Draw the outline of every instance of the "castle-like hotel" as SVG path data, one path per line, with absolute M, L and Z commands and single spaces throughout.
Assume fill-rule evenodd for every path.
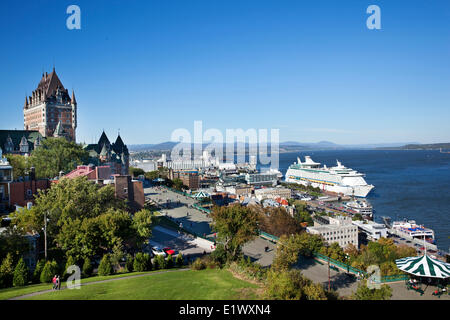
M 53 67 L 53 71 L 49 74 L 47 72 L 43 73 L 42 77 L 36 89 L 33 91 L 31 96 L 25 98 L 24 110 L 24 130 L 38 131 L 44 137 L 65 137 L 70 141 L 76 141 L 77 113 L 77 104 L 73 89 L 71 97 L 62 84 Z
M 64 87 L 56 73 L 55 67 L 49 75 L 46 71 L 43 75 L 36 89 L 32 91 L 31 95 L 26 97 L 23 109 L 24 115 L 24 130 L 0 130 L 0 149 L 6 154 L 15 154 L 26 155 L 30 153 L 41 145 L 43 139 L 50 137 L 64 137 L 69 141 L 76 142 L 77 114 L 77 103 L 74 91 L 69 95 L 68 90 Z M 129 166 L 129 151 L 119 135 L 114 143 L 111 143 L 104 132 L 103 132 L 97 144 L 86 144 L 82 147 L 89 153 L 89 162 L 96 166 L 110 166 L 112 174 L 118 174 L 127 175 Z

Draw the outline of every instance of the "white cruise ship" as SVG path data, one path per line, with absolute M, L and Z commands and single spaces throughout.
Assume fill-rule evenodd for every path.
M 373 211 L 373 207 L 367 201 L 363 200 L 355 200 L 357 199 L 345 203 L 345 207 L 350 210 L 369 218 L 372 218 Z
M 337 166 L 327 168 L 325 164 L 322 168 L 320 164 L 313 161 L 310 156 L 305 156 L 305 162 L 301 162 L 300 158 L 297 158 L 297 162 L 289 166 L 285 176 L 285 181 L 295 183 L 306 185 L 310 185 L 314 187 L 318 187 L 324 190 L 346 195 L 360 197 L 366 197 L 368 194 L 374 187 L 373 185 L 369 185 L 364 179 L 364 174 L 358 172 L 344 166 L 337 160 Z
M 435 239 L 434 232 L 432 229 L 427 228 L 422 225 L 418 225 L 414 220 L 407 220 L 403 221 L 394 221 L 392 227 L 393 229 L 397 230 L 406 235 L 413 238 L 421 240 L 425 240 L 430 243 L 435 243 Z

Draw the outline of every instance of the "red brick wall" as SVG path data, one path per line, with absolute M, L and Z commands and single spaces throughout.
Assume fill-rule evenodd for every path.
M 142 181 L 133 181 L 134 199 L 135 205 L 140 209 L 142 209 L 144 207 L 145 201 L 145 197 L 144 192 L 143 185 Z
M 44 190 L 50 187 L 50 180 L 32 180 L 34 181 L 14 182 L 10 183 L 10 205 L 17 205 L 25 207 L 29 201 L 34 203 L 34 197 L 37 193 L 38 189 Z M 27 190 L 31 190 L 31 196 L 27 194 Z

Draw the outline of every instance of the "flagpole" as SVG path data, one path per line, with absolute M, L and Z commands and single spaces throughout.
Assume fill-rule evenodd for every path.
M 425 255 L 427 254 L 427 248 L 425 238 L 425 234 L 424 237 L 424 241 Z

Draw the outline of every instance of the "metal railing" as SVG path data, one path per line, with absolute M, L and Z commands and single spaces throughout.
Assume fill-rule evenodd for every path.
M 348 272 L 349 272 L 366 277 L 368 276 L 368 273 L 365 271 L 354 267 L 350 265 L 340 261 L 331 258 L 327 256 L 317 252 L 313 252 L 314 257 L 323 261 L 327 262 L 329 261 L 331 266 L 338 267 Z M 400 274 L 396 275 L 382 276 L 379 283 L 386 283 L 398 281 L 403 281 L 409 279 L 409 276 L 405 274 Z M 280 238 L 262 231 L 260 231 L 260 237 L 275 243 L 277 243 Z

